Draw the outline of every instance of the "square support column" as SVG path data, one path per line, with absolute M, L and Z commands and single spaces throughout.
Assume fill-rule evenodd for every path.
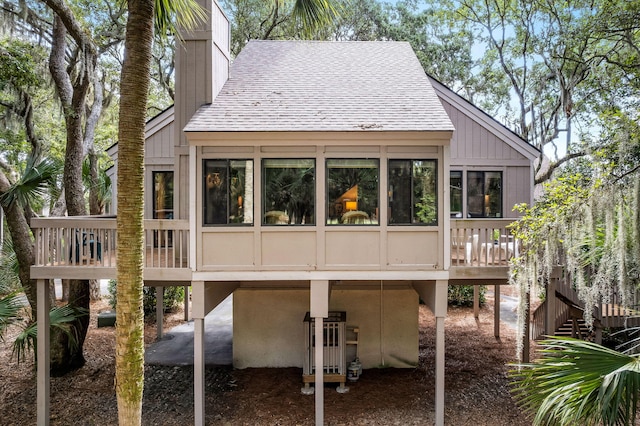
M 328 280 L 317 280 L 310 282 L 310 316 L 314 319 L 315 325 L 315 422 L 316 426 L 322 426 L 324 423 L 324 363 L 323 352 L 324 346 L 323 319 L 328 317 L 330 287 Z
M 436 370 L 435 375 L 435 422 L 436 426 L 444 426 L 445 390 L 445 322 L 447 306 L 447 292 L 448 282 L 444 280 L 438 280 L 435 285 L 435 299 L 437 308 L 435 309 L 436 321 L 436 353 L 435 366 Z
M 163 330 L 164 308 L 164 300 L 163 302 L 164 294 L 164 287 L 157 286 L 155 287 L 156 293 L 156 317 L 157 335 L 156 340 L 159 340 L 163 338 Z
M 500 337 L 500 312 L 501 294 L 501 290 L 500 285 L 495 285 L 494 288 L 494 335 L 498 340 Z
M 37 424 L 40 426 L 48 426 L 50 422 L 50 316 L 49 318 L 50 305 L 48 281 L 40 279 L 36 282 L 37 290 L 37 358 Z
M 195 312 L 201 312 L 205 309 L 194 309 L 194 400 L 194 424 L 197 426 L 205 426 L 205 363 L 204 340 L 204 315 L 197 316 Z M 199 281 L 191 283 L 195 293 L 197 292 L 204 293 L 204 282 Z M 200 302 L 204 305 L 204 297 Z

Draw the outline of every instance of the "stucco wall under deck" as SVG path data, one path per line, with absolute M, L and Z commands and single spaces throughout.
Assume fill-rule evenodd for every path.
M 347 327 L 358 326 L 360 332 L 358 353 L 364 368 L 389 367 L 403 368 L 414 367 L 418 362 L 418 295 L 412 288 L 396 283 L 383 285 L 379 282 L 368 282 L 354 286 L 347 283 L 333 286 L 329 307 L 330 311 L 345 311 L 347 315 Z M 264 367 L 302 367 L 304 352 L 304 317 L 309 308 L 309 289 L 251 289 L 241 288 L 234 292 L 233 360 L 235 368 Z M 355 346 L 347 346 L 347 363 L 355 358 Z

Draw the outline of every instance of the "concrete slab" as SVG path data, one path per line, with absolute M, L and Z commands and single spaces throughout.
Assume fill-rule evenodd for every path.
M 230 295 L 205 317 L 205 365 L 232 365 L 232 347 L 233 295 Z M 147 349 L 145 355 L 145 363 L 155 365 L 193 365 L 194 347 L 194 328 L 193 321 L 188 322 L 168 330 L 163 339 L 150 345 Z

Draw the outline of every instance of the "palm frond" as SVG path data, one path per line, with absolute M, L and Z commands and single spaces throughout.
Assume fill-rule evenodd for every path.
M 45 197 L 50 186 L 55 186 L 57 176 L 60 174 L 61 166 L 58 162 L 49 158 L 47 158 L 36 164 L 34 161 L 29 161 L 19 180 L 11 186 L 9 190 L 0 196 L 0 203 L 4 206 L 10 206 L 15 202 L 24 207 L 33 204 L 35 200 Z
M 72 307 L 68 305 L 52 308 L 49 313 L 50 327 L 58 329 L 67 335 L 69 344 L 72 350 L 77 349 L 78 343 L 78 337 L 76 328 L 72 325 L 78 318 L 88 314 L 87 310 L 82 308 Z M 25 360 L 29 352 L 37 353 L 37 322 L 33 321 L 30 325 L 23 329 L 14 342 L 13 346 L 12 355 L 16 357 L 18 363 Z
M 0 295 L 4 295 L 20 289 L 19 270 L 19 263 L 13 247 L 13 242 L 9 234 L 7 234 L 0 250 Z
M 21 318 L 18 315 L 23 306 L 21 302 L 21 296 L 17 292 L 1 297 L 0 300 L 0 341 L 3 341 L 4 332 L 9 326 Z
M 632 425 L 636 417 L 636 409 L 640 387 L 640 357 L 620 353 L 597 344 L 576 339 L 562 338 L 550 338 L 539 343 L 543 346 L 540 358 L 531 364 L 519 365 L 519 369 L 509 372 L 513 381 L 513 394 L 523 408 L 534 416 L 533 425 L 571 425 L 575 424 Z
M 303 34 L 308 37 L 312 35 L 318 28 L 332 24 L 339 15 L 338 11 L 334 5 L 336 3 L 329 0 L 296 0 L 293 8 L 292 15 L 299 25 Z
M 155 27 L 156 33 L 162 36 L 171 35 L 179 35 L 178 28 L 193 29 L 200 23 L 205 21 L 207 17 L 207 12 L 194 0 L 155 0 Z

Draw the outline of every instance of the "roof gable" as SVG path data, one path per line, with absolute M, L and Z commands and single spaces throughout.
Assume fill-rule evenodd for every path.
M 409 44 L 404 42 L 325 42 L 303 41 L 250 41 L 233 63 L 228 80 L 212 104 L 200 108 L 185 128 L 186 132 L 233 131 L 452 131 L 453 127 L 436 94 Z

